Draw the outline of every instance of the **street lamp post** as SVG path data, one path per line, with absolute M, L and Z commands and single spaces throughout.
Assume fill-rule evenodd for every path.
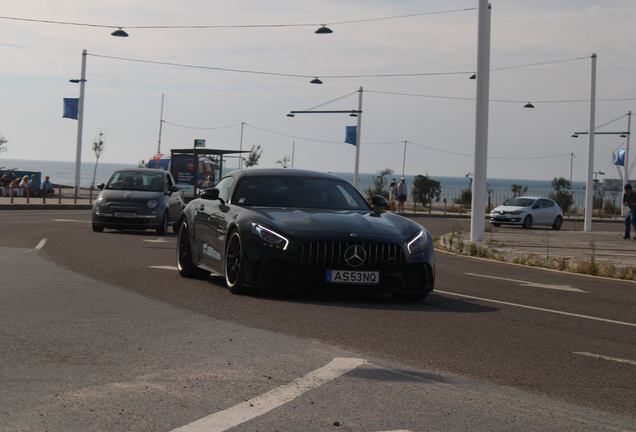
M 490 47 L 491 7 L 487 0 L 479 0 L 477 69 L 475 145 L 474 158 L 474 176 L 471 219 L 471 241 L 482 242 L 485 229 L 485 219 L 487 188 L 487 161 L 488 139 L 489 95 Z
M 82 52 L 81 73 L 81 77 L 79 81 L 80 87 L 78 105 L 78 121 L 77 142 L 76 153 L 75 174 L 74 197 L 76 203 L 79 195 L 81 163 L 81 147 L 82 143 L 83 121 L 84 95 L 85 84 L 86 62 L 87 51 L 85 48 Z
M 359 185 L 359 163 L 360 151 L 361 129 L 362 105 L 363 86 L 358 89 L 359 95 L 359 99 L 358 110 L 315 110 L 293 111 L 286 115 L 289 117 L 293 117 L 297 114 L 313 114 L 336 113 L 346 113 L 357 117 L 356 138 L 356 153 L 354 171 L 354 180 L 353 184 L 357 189 Z

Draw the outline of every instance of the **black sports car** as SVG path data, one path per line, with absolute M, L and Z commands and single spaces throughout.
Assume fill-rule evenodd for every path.
M 224 276 L 230 291 L 237 294 L 244 293 L 248 287 L 288 289 L 324 287 L 361 289 L 367 291 L 391 293 L 396 299 L 421 300 L 434 289 L 435 275 L 434 251 L 430 232 L 405 217 L 375 209 L 387 205 L 386 199 L 380 196 L 373 197 L 373 208 L 350 183 L 335 175 L 291 169 L 251 169 L 233 171 L 218 182 L 215 188 L 202 190 L 201 197 L 190 202 L 181 214 L 177 251 L 177 263 L 180 275 L 186 277 L 206 277 L 212 272 Z

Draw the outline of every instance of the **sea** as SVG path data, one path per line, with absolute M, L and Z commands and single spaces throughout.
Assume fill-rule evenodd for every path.
M 18 159 L 8 159 L 0 158 L 0 170 L 11 169 L 41 172 L 42 179 L 48 174 L 52 183 L 72 187 L 75 182 L 75 162 L 67 161 L 49 161 Z M 528 187 L 527 195 L 547 197 L 549 193 L 554 191 L 551 184 L 551 180 L 536 180 L 487 178 L 488 189 L 492 190 L 491 195 L 494 203 L 501 203 L 512 197 L 512 184 Z M 82 162 L 80 173 L 80 187 L 89 187 L 93 184 L 105 183 L 115 170 L 125 168 L 135 168 L 138 164 L 106 163 Z M 465 177 L 459 177 L 433 176 L 434 180 L 440 181 L 442 189 L 441 199 L 445 199 L 449 202 L 461 195 L 462 190 L 468 188 L 471 181 Z M 584 182 L 573 182 L 572 187 L 575 199 L 575 206 L 580 207 L 584 201 Z M 377 173 L 359 173 L 360 190 L 362 191 L 371 186 Z M 354 173 L 332 172 L 353 184 Z M 405 180 L 409 187 L 413 185 L 415 175 L 404 175 Z M 402 176 L 394 174 L 385 177 L 388 182 L 394 179 L 399 181 Z

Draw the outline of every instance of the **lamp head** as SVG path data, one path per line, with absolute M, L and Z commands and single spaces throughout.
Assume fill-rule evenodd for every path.
M 119 28 L 119 29 L 111 33 L 112 36 L 119 37 L 128 37 L 129 35 L 121 28 Z
M 322 25 L 322 27 L 321 27 L 314 32 L 317 34 L 329 34 L 333 33 L 333 31 L 325 26 L 326 25 Z

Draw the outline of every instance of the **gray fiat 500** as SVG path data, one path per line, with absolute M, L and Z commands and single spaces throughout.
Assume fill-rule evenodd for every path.
M 139 169 L 122 169 L 114 172 L 106 184 L 98 186 L 102 189 L 92 209 L 92 227 L 94 232 L 102 232 L 105 228 L 122 230 L 127 229 L 136 230 L 155 229 L 159 235 L 165 235 L 169 226 L 174 226 L 178 220 L 181 212 L 185 206 L 179 189 L 176 185 L 172 176 L 168 171 L 153 169 L 137 168 Z

